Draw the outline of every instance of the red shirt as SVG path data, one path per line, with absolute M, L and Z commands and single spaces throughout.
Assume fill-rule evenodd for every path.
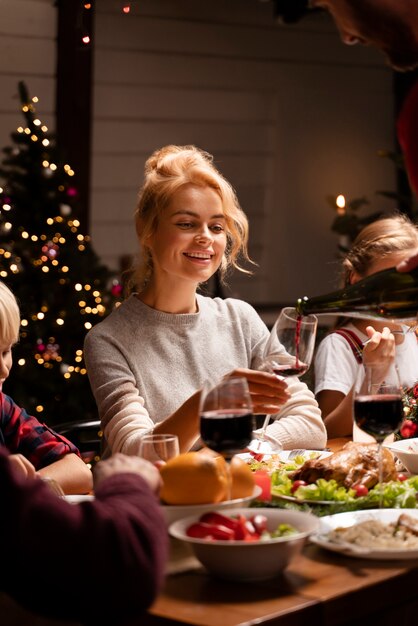
M 77 447 L 64 437 L 58 434 L 46 425 L 41 423 L 34 417 L 29 415 L 25 410 L 21 408 L 8 396 L 0 391 L 0 444 L 6 447 L 11 454 L 20 453 L 28 459 L 37 470 L 51 464 L 70 452 L 81 456 Z
M 418 79 L 408 93 L 403 104 L 397 120 L 397 132 L 398 140 L 403 152 L 410 185 L 418 197 Z

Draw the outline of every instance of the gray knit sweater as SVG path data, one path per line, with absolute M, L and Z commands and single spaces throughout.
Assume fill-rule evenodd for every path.
M 267 328 L 253 307 L 241 300 L 213 298 L 197 295 L 198 314 L 169 314 L 151 308 L 132 295 L 122 305 L 88 332 L 85 342 L 85 360 L 92 389 L 97 403 L 106 441 L 111 451 L 137 455 L 141 436 L 153 429 L 154 425 L 173 413 L 207 381 L 216 382 L 224 375 L 239 367 L 256 369 L 260 368 L 262 351 L 268 336 Z M 280 441 L 286 450 L 296 447 L 323 448 L 326 441 L 326 432 L 316 400 L 307 386 L 293 376 L 287 380 L 291 397 L 276 416 L 276 421 L 267 428 L 269 437 Z

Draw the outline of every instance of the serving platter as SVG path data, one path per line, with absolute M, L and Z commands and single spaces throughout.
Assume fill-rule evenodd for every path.
M 340 513 L 319 518 L 319 527 L 317 533 L 310 536 L 310 541 L 319 546 L 327 550 L 356 558 L 380 560 L 418 559 L 418 548 L 392 549 L 387 548 L 383 549 L 366 547 L 353 545 L 347 542 L 339 543 L 328 537 L 329 533 L 337 528 L 346 527 L 351 527 L 367 520 L 375 520 L 386 524 L 397 520 L 402 513 L 405 513 L 418 521 L 418 510 L 414 509 L 371 509 Z
M 298 498 L 294 496 L 290 496 L 279 494 L 273 494 L 273 498 L 297 504 L 322 505 L 336 505 L 347 506 L 347 501 L 331 500 L 316 500 L 310 499 Z

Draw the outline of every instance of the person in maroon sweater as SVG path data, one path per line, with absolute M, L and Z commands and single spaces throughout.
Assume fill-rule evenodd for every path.
M 165 520 L 160 510 L 157 494 L 160 483 L 159 472 L 154 466 L 141 458 L 119 454 L 97 464 L 94 469 L 95 499 L 72 505 L 54 494 L 43 480 L 23 478 L 9 460 L 9 454 L 4 447 L 0 447 L 0 479 L 2 499 L 0 510 L 0 590 L 8 594 L 24 607 L 43 616 L 78 621 L 83 623 L 116 624 L 138 617 L 151 605 L 162 585 L 168 550 L 168 539 Z

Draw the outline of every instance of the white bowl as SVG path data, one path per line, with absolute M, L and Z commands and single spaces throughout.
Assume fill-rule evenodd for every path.
M 401 440 L 388 444 L 384 444 L 385 447 L 392 451 L 405 467 L 411 474 L 418 474 L 418 438 L 412 438 Z
M 269 531 L 275 530 L 280 523 L 290 524 L 300 532 L 293 535 L 255 542 L 235 541 L 218 541 L 187 537 L 186 530 L 191 524 L 199 521 L 200 515 L 196 515 L 177 521 L 170 525 L 169 532 L 172 536 L 189 544 L 198 560 L 206 567 L 209 572 L 220 578 L 239 581 L 252 581 L 263 580 L 275 577 L 287 567 L 291 561 L 301 550 L 308 536 L 317 531 L 319 524 L 319 519 L 310 513 L 298 511 L 256 507 L 258 508 L 239 508 L 222 510 L 222 514 L 229 515 L 244 514 L 247 518 L 255 514 L 261 514 L 267 517 L 267 526 Z
M 192 505 L 161 505 L 164 514 L 168 525 L 183 518 L 193 516 L 199 516 L 206 512 L 213 511 L 217 511 L 229 508 L 235 508 L 247 505 L 259 496 L 262 491 L 261 487 L 255 486 L 252 495 L 247 497 L 215 503 Z

